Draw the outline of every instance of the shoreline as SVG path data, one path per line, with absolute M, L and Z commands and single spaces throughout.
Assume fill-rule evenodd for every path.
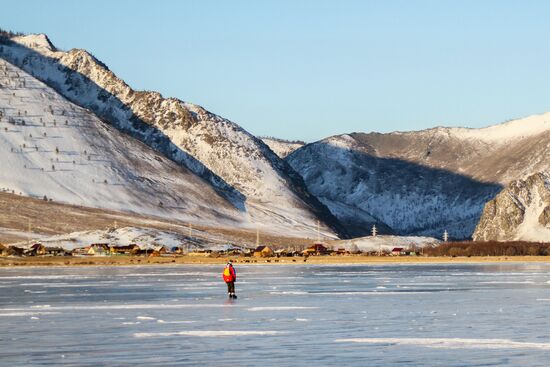
M 230 258 L 235 264 L 256 265 L 269 264 L 274 265 L 285 264 L 283 265 L 327 264 L 432 264 L 442 263 L 449 264 L 486 263 L 504 263 L 521 262 L 525 263 L 540 262 L 550 262 L 550 256 L 498 256 L 458 257 L 394 256 L 364 256 L 360 255 L 340 256 L 309 256 L 306 261 L 304 257 L 263 258 L 245 257 L 229 257 L 225 256 L 215 257 L 192 256 L 162 257 L 143 257 L 119 255 L 118 256 L 90 257 L 0 257 L 0 268 L 50 266 L 54 267 L 61 266 L 118 266 L 169 265 L 224 265 Z

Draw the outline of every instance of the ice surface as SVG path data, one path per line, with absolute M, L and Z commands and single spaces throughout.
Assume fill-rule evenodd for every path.
M 207 330 L 203 331 L 185 331 L 162 333 L 135 333 L 134 336 L 138 338 L 152 338 L 156 337 L 179 336 L 185 336 L 208 337 L 222 337 L 247 336 L 253 335 L 255 336 L 270 335 L 274 335 L 281 334 L 281 332 L 273 331 L 234 331 L 230 330 L 226 331 L 210 331 Z
M 242 366 L 320 366 L 331 365 L 354 366 L 449 366 L 482 365 L 545 366 L 550 345 L 550 319 L 547 315 L 550 296 L 550 264 L 517 264 L 352 265 L 237 265 L 240 281 L 236 283 L 238 300 L 227 299 L 225 284 L 221 280 L 221 267 L 216 265 L 176 265 L 172 266 L 23 268 L 0 269 L 0 364 L 8 366 L 73 365 L 83 366 L 114 365 L 158 366 L 165 365 L 217 365 L 227 363 Z
M 337 339 L 336 342 L 367 343 L 372 344 L 410 345 L 434 348 L 441 348 L 445 349 L 454 348 L 492 349 L 508 349 L 512 348 L 525 349 L 537 349 L 550 350 L 550 343 L 519 342 L 506 339 L 476 339 L 454 338 L 359 338 L 355 339 Z

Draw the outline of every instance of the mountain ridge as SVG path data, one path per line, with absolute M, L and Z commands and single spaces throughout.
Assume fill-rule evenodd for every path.
M 252 222 L 265 223 L 272 221 L 302 229 L 315 228 L 318 218 L 326 233 L 343 233 L 338 222 L 323 204 L 310 194 L 300 176 L 284 161 L 277 156 L 262 142 L 237 125 L 210 112 L 199 106 L 172 98 L 164 98 L 157 92 L 134 91 L 123 81 L 119 79 L 93 56 L 84 50 L 76 49 L 67 52 L 53 51 L 45 46 L 44 37 L 38 37 L 41 42 L 36 42 L 36 36 L 13 37 L 14 45 L 3 45 L 1 56 L 16 64 L 53 87 L 70 100 L 92 111 L 121 130 L 138 138 L 175 161 L 183 164 L 197 174 L 208 180 L 238 208 L 249 213 Z M 158 129 L 154 134 L 151 127 Z
M 473 234 L 486 202 L 492 199 L 509 183 L 548 168 L 550 153 L 550 113 L 543 113 L 479 129 L 437 127 L 418 131 L 383 133 L 355 133 L 335 135 L 304 146 L 291 153 L 286 159 L 304 178 L 311 192 L 316 195 L 344 222 L 355 216 L 364 217 L 355 224 L 364 228 L 358 235 L 365 235 L 373 224 L 385 224 L 397 234 L 410 234 L 413 229 L 403 224 L 408 222 L 410 216 L 422 218 L 418 222 L 425 221 L 428 226 L 417 233 L 440 237 L 445 229 L 456 239 L 468 238 Z M 404 179 L 409 178 L 403 184 L 407 189 L 396 188 L 393 183 Z M 387 174 L 389 169 L 402 169 L 402 176 Z M 445 179 L 464 183 L 459 187 L 455 187 Z M 372 183 L 381 174 L 387 177 L 376 184 Z M 432 223 L 440 222 L 436 229 L 431 229 Z M 330 182 L 335 189 L 331 191 L 328 187 Z M 431 182 L 424 180 L 423 176 L 430 177 Z M 350 171 L 355 171 L 355 177 L 351 176 Z M 409 209 L 402 208 L 408 202 Z M 386 214 L 398 211 L 393 215 Z M 334 152 L 329 154 L 323 150 Z M 449 207 L 462 208 L 457 210 Z

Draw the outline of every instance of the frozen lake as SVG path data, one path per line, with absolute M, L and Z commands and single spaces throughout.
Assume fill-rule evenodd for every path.
M 377 365 L 427 366 L 432 365 L 456 366 L 473 365 L 547 366 L 550 353 L 550 264 L 402 265 L 236 265 L 239 278 L 237 285 L 238 300 L 229 302 L 221 276 L 222 266 L 158 266 L 0 269 L 0 366 L 60 365 L 83 366 L 127 366 L 218 365 L 228 363 L 235 366 L 354 366 Z

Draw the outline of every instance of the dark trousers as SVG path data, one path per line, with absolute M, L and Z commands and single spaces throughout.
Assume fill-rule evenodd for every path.
M 235 293 L 235 285 L 233 281 L 229 282 L 226 282 L 228 289 L 228 293 Z

